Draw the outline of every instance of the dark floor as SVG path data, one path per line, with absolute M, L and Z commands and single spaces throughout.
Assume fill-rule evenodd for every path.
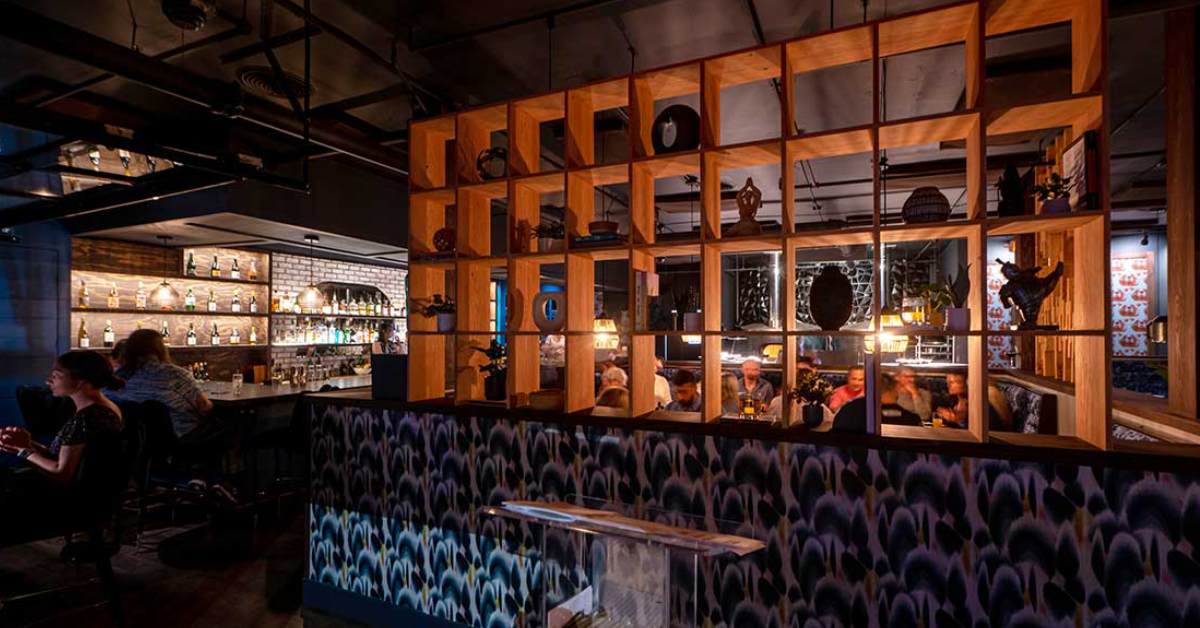
M 257 524 L 246 514 L 220 516 L 211 521 L 171 525 L 165 524 L 144 534 L 140 548 L 125 544 L 112 562 L 121 589 L 128 627 L 296 627 L 304 625 L 299 609 L 307 523 L 303 505 L 296 504 L 280 513 L 272 510 L 259 516 Z M 78 567 L 63 563 L 58 556 L 63 542 L 61 538 L 0 549 L 0 600 L 10 600 L 0 613 L 0 626 L 73 627 L 105 627 L 113 625 L 98 583 L 90 582 L 96 571 L 89 565 Z M 13 602 L 11 597 L 55 587 L 72 587 L 66 591 Z

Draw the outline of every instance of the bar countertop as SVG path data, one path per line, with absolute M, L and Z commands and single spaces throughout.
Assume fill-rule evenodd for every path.
M 262 403 L 290 399 L 305 394 L 319 391 L 326 386 L 332 386 L 339 389 L 358 389 L 366 393 L 366 397 L 370 399 L 371 374 L 361 375 L 339 376 L 300 385 L 292 384 L 244 384 L 239 394 L 232 391 L 232 383 L 223 381 L 209 381 L 202 384 L 203 391 L 215 405 L 238 405 Z
M 971 457 L 1003 458 L 1044 463 L 1060 463 L 1178 471 L 1191 470 L 1200 472 L 1200 446 L 1115 441 L 1112 449 L 1105 451 L 1094 448 L 1077 438 L 1036 434 L 995 433 L 985 442 L 943 437 L 945 431 L 955 432 L 954 436 L 966 435 L 964 431 L 927 428 L 896 430 L 897 426 L 886 426 L 883 435 L 827 431 L 814 431 L 799 427 L 782 427 L 765 423 L 760 425 L 744 422 L 700 422 L 688 414 L 660 412 L 640 417 L 624 417 L 607 408 L 571 413 L 526 408 L 510 409 L 498 404 L 453 404 L 448 401 L 413 402 L 373 399 L 371 388 L 355 388 L 305 394 L 305 399 L 314 404 L 373 408 L 463 416 L 491 417 L 579 426 L 684 433 L 702 436 L 794 442 L 836 447 L 906 450 L 918 453 Z

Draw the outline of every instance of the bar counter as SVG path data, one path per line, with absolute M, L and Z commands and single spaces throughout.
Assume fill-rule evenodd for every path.
M 698 604 L 704 624 L 736 626 L 803 625 L 810 619 L 847 625 L 915 625 L 937 615 L 939 625 L 1005 625 L 1020 613 L 1043 625 L 1081 614 L 1088 625 L 1113 615 L 1133 618 L 1165 607 L 1177 615 L 1200 565 L 1191 549 L 1200 519 L 1200 466 L 1196 457 L 1145 454 L 1138 443 L 1113 451 L 1097 451 L 1073 441 L 1018 434 L 978 443 L 899 436 L 810 432 L 793 428 L 504 409 L 496 407 L 372 400 L 367 389 L 308 394 L 312 420 L 311 460 L 313 474 L 306 604 L 335 615 L 379 625 L 539 625 L 541 577 L 550 578 L 548 608 L 587 585 L 588 573 L 571 558 L 590 550 L 586 540 L 547 532 L 546 557 L 540 555 L 541 530 L 486 517 L 479 509 L 509 500 L 609 502 L 651 521 L 684 514 L 710 532 L 734 522 L 739 534 L 764 541 L 767 550 L 744 557 L 702 561 L 697 600 L 690 586 L 672 587 L 672 604 Z M 1128 586 L 1108 587 L 1117 572 L 1136 574 Z

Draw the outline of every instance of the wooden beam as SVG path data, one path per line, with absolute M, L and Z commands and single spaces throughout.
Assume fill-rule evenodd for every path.
M 1196 91 L 1198 18 L 1196 7 L 1166 13 L 1166 82 L 1165 107 L 1166 113 L 1168 284 L 1168 361 L 1170 372 L 1169 411 L 1189 417 L 1196 417 L 1200 403 L 1197 392 L 1197 357 L 1200 351 L 1197 341 L 1196 295 L 1200 285 L 1197 271 L 1200 237 L 1196 215 L 1200 202 L 1200 189 L 1197 185 L 1197 116 Z

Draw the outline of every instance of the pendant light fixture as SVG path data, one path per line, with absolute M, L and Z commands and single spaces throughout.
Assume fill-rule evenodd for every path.
M 175 309 L 179 296 L 177 291 L 169 282 L 167 273 L 164 270 L 163 280 L 154 290 L 151 295 L 151 301 L 159 310 L 171 310 Z M 162 244 L 165 250 L 170 248 L 169 242 L 174 238 L 168 235 L 160 235 L 156 237 Z M 171 264 L 169 254 L 165 260 L 164 269 L 169 268 Z
M 314 283 L 314 266 L 313 247 L 315 242 L 319 241 L 319 236 L 315 234 L 306 234 L 304 238 L 309 247 L 309 259 L 310 273 L 309 282 L 307 286 L 302 292 L 300 296 L 300 304 L 304 311 L 308 313 L 319 311 L 324 301 L 324 296 Z
M 600 289 L 601 311 L 599 317 L 595 318 L 593 324 L 593 343 L 594 349 L 603 350 L 616 350 L 619 346 L 618 330 L 614 319 L 608 317 L 604 306 L 605 286 L 605 274 L 603 261 L 601 262 L 600 271 Z

